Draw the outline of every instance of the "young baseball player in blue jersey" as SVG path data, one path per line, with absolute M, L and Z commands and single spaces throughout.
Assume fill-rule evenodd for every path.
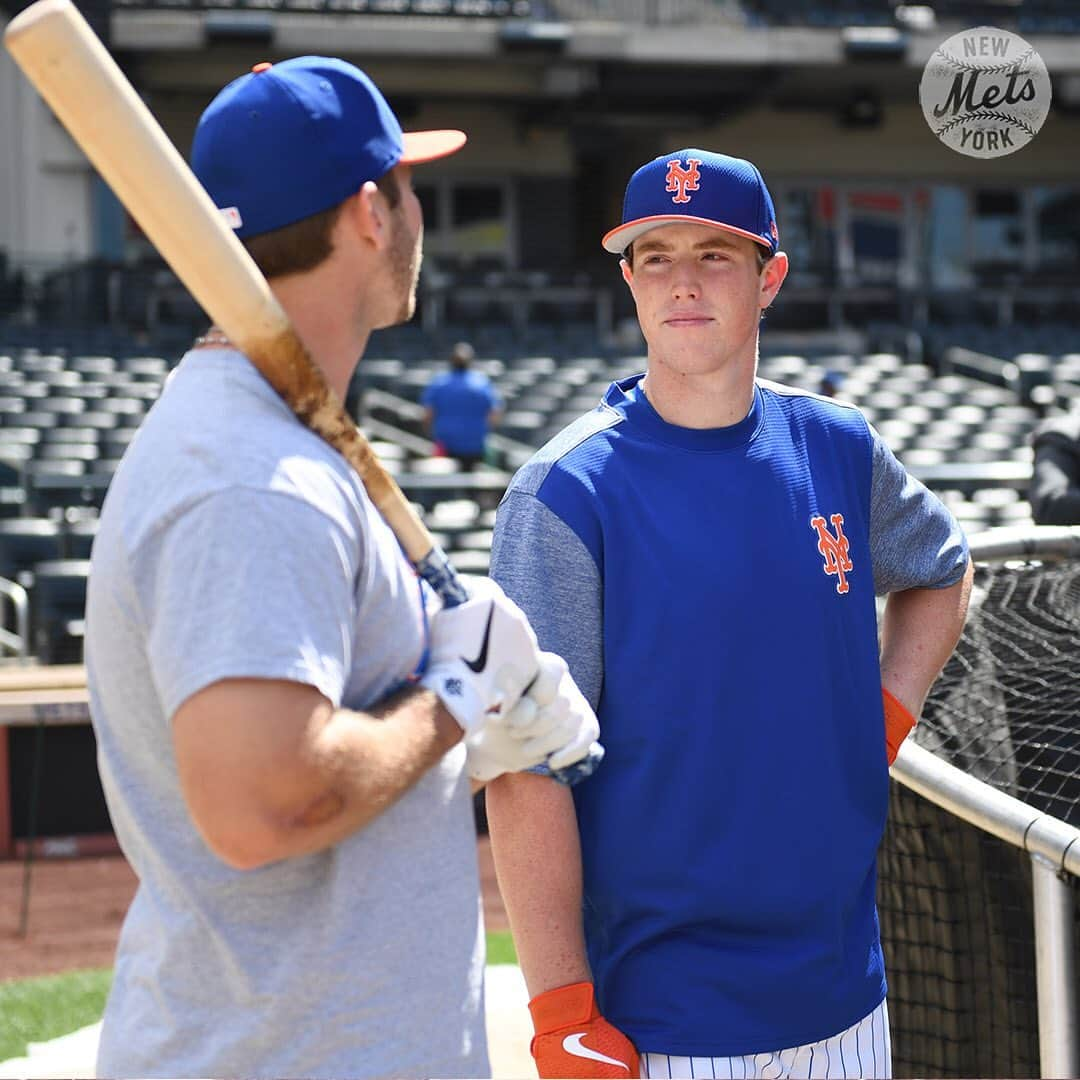
M 746 161 L 694 148 L 662 156 L 640 168 L 628 182 L 622 224 L 603 237 L 604 248 L 619 255 L 648 347 L 647 372 L 612 384 L 601 403 L 551 441 L 517 474 L 498 510 L 491 573 L 528 614 L 543 647 L 561 654 L 600 717 L 607 754 L 602 770 L 572 792 L 530 775 L 507 775 L 488 787 L 487 810 L 498 874 L 531 998 L 534 1057 L 541 1077 L 711 1076 L 888 1077 L 891 1073 L 885 975 L 875 903 L 876 855 L 886 818 L 889 766 L 962 631 L 972 572 L 965 538 L 943 504 L 905 471 L 859 411 L 849 404 L 756 379 L 759 322 L 786 277 L 771 198 L 758 168 Z M 879 642 L 875 597 L 887 594 Z

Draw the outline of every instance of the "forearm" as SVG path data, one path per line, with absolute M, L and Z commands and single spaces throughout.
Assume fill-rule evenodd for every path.
M 502 898 L 508 915 L 519 960 L 531 998 L 559 986 L 591 980 L 585 949 L 582 916 L 582 879 L 580 845 L 575 810 L 570 790 L 546 778 L 528 774 L 506 774 L 489 783 L 486 793 L 486 808 L 493 855 Z
M 288 824 L 288 833 L 282 837 L 289 848 L 284 855 L 298 855 L 332 846 L 368 824 L 404 794 L 462 738 L 462 730 L 433 692 L 408 688 L 363 714 L 340 708 L 331 713 L 323 727 L 314 734 L 307 753 L 314 783 L 322 790 Z
M 962 631 L 970 594 L 973 569 L 970 561 L 962 578 L 954 585 L 939 589 L 925 588 L 906 590 L 890 594 L 885 605 L 881 636 L 881 664 L 882 684 L 917 718 L 930 688 L 954 649 Z
M 286 682 L 264 683 L 239 680 L 220 683 L 192 699 L 178 713 L 173 725 L 179 775 L 191 817 L 210 849 L 235 869 L 249 869 L 328 848 L 367 825 L 404 793 L 462 737 L 462 731 L 433 693 L 409 688 L 364 713 L 335 708 L 311 687 Z

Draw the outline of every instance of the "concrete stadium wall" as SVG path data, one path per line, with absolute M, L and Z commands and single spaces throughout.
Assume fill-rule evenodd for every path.
M 5 250 L 12 261 L 33 267 L 45 264 L 84 259 L 94 252 L 94 174 L 88 162 L 57 122 L 6 52 L 0 50 L 0 173 L 0 248 Z

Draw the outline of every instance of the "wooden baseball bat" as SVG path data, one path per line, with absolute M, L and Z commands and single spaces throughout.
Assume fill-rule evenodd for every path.
M 8 51 L 168 264 L 213 321 L 262 374 L 302 422 L 342 454 L 359 475 L 370 498 L 397 537 L 407 557 L 449 606 L 464 602 L 467 593 L 447 559 L 311 359 L 255 263 L 168 137 L 71 0 L 38 0 L 14 18 L 3 35 Z M 598 752 L 559 772 L 557 779 L 571 783 L 591 773 L 603 752 Z

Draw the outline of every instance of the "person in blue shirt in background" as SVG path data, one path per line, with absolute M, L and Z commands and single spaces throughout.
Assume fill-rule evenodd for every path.
M 456 458 L 465 468 L 470 469 L 484 460 L 488 430 L 498 423 L 502 405 L 499 395 L 486 374 L 470 369 L 476 353 L 468 342 L 459 342 L 452 349 L 449 360 L 452 369 L 433 378 L 424 391 L 421 400 L 426 409 L 425 426 L 436 442 L 438 455 Z

